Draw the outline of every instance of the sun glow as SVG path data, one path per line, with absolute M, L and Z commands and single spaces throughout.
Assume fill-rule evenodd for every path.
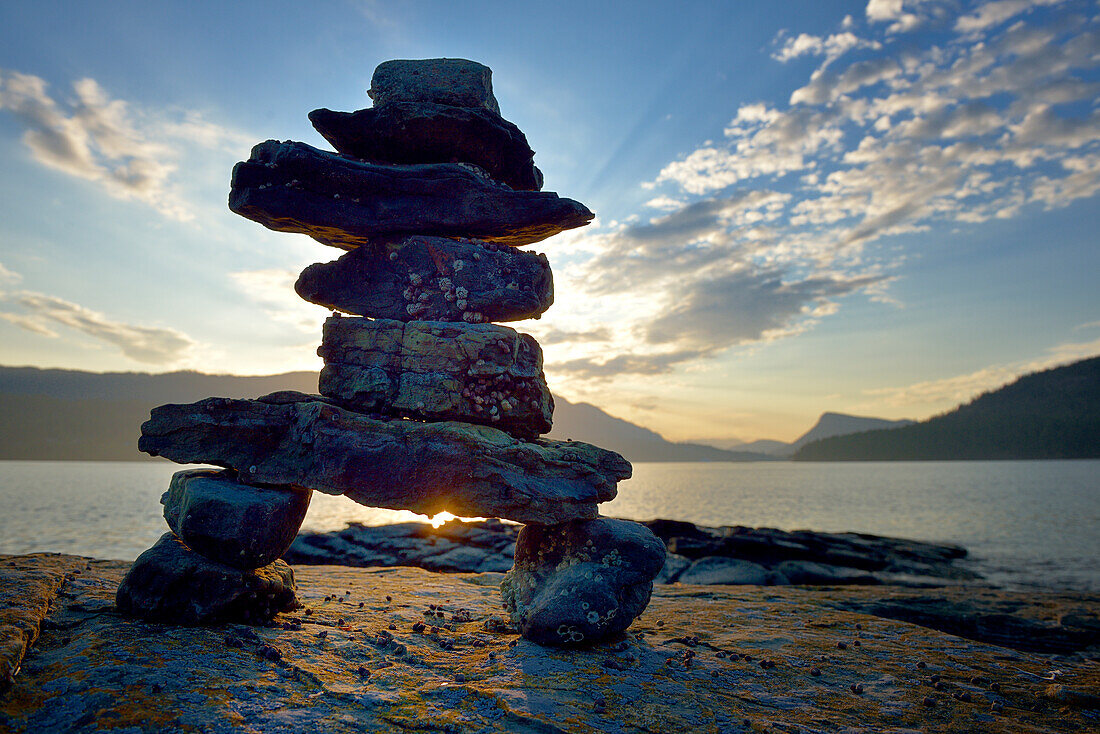
M 442 511 L 430 518 L 429 521 L 433 528 L 438 528 L 445 523 L 450 521 L 456 519 L 456 516 L 446 511 Z

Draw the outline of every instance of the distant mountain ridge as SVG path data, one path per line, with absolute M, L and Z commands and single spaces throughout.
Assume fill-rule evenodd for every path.
M 795 460 L 837 461 L 842 460 L 943 460 L 1100 458 L 1100 360 L 1100 356 L 1020 377 L 1008 385 L 986 393 L 946 413 L 912 425 L 889 430 L 878 430 L 828 438 L 806 444 L 793 456 Z
M 913 424 L 915 422 L 907 419 L 895 420 L 857 416 L 832 412 L 824 412 L 813 427 L 793 442 L 786 442 L 764 439 L 745 443 L 729 445 L 724 447 L 732 450 L 764 453 L 779 458 L 790 457 L 802 447 L 808 443 L 825 438 L 871 430 L 894 428 Z
M 152 408 L 165 403 L 190 403 L 209 396 L 253 398 L 282 389 L 316 393 L 318 373 L 298 372 L 252 377 L 184 372 L 157 374 L 135 373 L 103 373 L 27 367 L 0 367 L 0 459 L 71 460 L 140 460 L 148 458 L 135 449 L 141 426 Z M 619 452 L 631 461 L 736 461 L 769 460 L 774 457 L 743 451 L 728 451 L 698 444 L 670 442 L 652 431 L 609 415 L 591 404 L 573 404 L 557 398 L 553 429 L 549 437 L 587 442 Z

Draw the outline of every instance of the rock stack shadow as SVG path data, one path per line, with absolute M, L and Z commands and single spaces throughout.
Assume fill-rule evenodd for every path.
M 179 471 L 162 501 L 171 532 L 138 558 L 117 593 L 118 608 L 136 616 L 182 623 L 261 622 L 296 605 L 292 569 L 280 560 L 300 526 L 312 491 L 341 495 L 374 507 L 512 520 L 526 524 L 516 538 L 514 564 L 501 586 L 505 608 L 524 637 L 545 645 L 589 645 L 622 632 L 644 609 L 665 559 L 665 544 L 642 524 L 599 517 L 598 504 L 615 498 L 616 483 L 631 476 L 631 464 L 616 453 L 583 443 L 547 440 L 555 407 L 543 373 L 542 349 L 534 338 L 498 323 L 539 317 L 553 302 L 553 281 L 547 256 L 518 248 L 590 222 L 594 214 L 580 203 L 540 190 L 543 179 L 523 132 L 500 116 L 488 67 L 459 58 L 385 62 L 376 69 L 369 92 L 374 107 L 350 113 L 315 110 L 309 119 L 336 150 L 335 154 L 292 141 L 260 143 L 233 171 L 229 209 L 272 230 L 300 233 L 348 252 L 335 261 L 306 267 L 294 288 L 302 298 L 335 311 L 326 322 L 318 354 L 324 359 L 317 396 L 283 391 L 251 400 L 212 397 L 192 404 L 159 406 L 143 426 L 139 450 L 181 463 L 211 464 L 225 469 Z

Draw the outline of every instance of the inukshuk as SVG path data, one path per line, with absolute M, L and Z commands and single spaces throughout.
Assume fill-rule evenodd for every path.
M 294 288 L 302 298 L 336 311 L 324 324 L 319 396 L 280 392 L 253 400 L 215 398 L 156 408 L 142 430 L 139 449 L 183 463 L 206 463 L 226 468 L 223 474 L 180 472 L 166 498 L 166 516 L 179 539 L 167 536 L 139 559 L 119 592 L 119 606 L 136 613 L 192 621 L 184 587 L 189 575 L 216 563 L 236 566 L 242 590 L 276 575 L 290 588 L 289 568 L 270 557 L 236 551 L 261 536 L 287 544 L 289 539 L 243 511 L 195 529 L 200 505 L 251 491 L 256 498 L 307 497 L 311 490 L 343 495 L 368 506 L 508 519 L 526 524 L 517 541 L 514 567 L 501 584 L 505 607 L 524 636 L 546 645 L 588 644 L 622 631 L 645 607 L 666 552 L 660 540 L 640 524 L 599 517 L 597 505 L 614 497 L 617 481 L 630 477 L 631 467 L 620 455 L 583 443 L 541 439 L 551 428 L 553 401 L 543 375 L 541 349 L 533 337 L 494 323 L 540 317 L 554 299 L 547 257 L 517 248 L 588 223 L 594 216 L 584 205 L 540 190 L 543 181 L 523 132 L 500 116 L 488 67 L 458 58 L 387 62 L 376 68 L 369 92 L 374 107 L 351 113 L 315 110 L 309 119 L 338 152 L 322 151 L 302 143 L 267 141 L 254 147 L 250 159 L 234 167 L 230 209 L 273 230 L 307 234 L 321 243 L 347 250 L 338 260 L 306 267 Z M 261 618 L 294 601 L 292 596 L 275 596 L 240 612 Z M 161 546 L 171 549 L 170 562 L 155 556 Z M 283 517 L 282 531 L 302 520 Z

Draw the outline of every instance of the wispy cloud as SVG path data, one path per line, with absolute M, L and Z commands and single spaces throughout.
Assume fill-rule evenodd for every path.
M 268 317 L 274 321 L 287 324 L 304 333 L 311 334 L 319 334 L 326 314 L 324 309 L 302 300 L 295 295 L 294 286 L 299 273 L 294 271 L 282 269 L 263 269 L 229 273 L 233 284 L 251 300 L 261 306 Z
M 927 381 L 923 381 L 903 386 L 865 390 L 864 394 L 875 399 L 877 403 L 892 406 L 932 405 L 946 403 L 955 404 L 967 402 L 983 392 L 995 389 L 1025 374 L 1051 368 L 1100 354 L 1100 338 L 1092 341 L 1065 343 L 1049 349 L 1045 355 L 1036 359 L 986 367 L 967 374 Z
M 732 349 L 792 336 L 811 328 L 854 294 L 891 304 L 887 289 L 910 253 L 890 241 L 896 236 L 1014 217 L 1027 209 L 1055 209 L 1100 193 L 1100 114 L 1096 109 L 1100 63 L 1100 20 L 1083 0 L 1069 0 L 1037 13 L 1049 1 L 984 3 L 961 13 L 957 4 L 938 0 L 870 0 L 863 23 L 847 17 L 834 34 L 777 36 L 772 57 L 780 62 L 811 56 L 819 65 L 782 101 L 747 101 L 736 108 L 720 140 L 710 141 L 667 165 L 645 187 L 653 192 L 647 206 L 662 212 L 652 219 L 611 226 L 576 239 L 566 276 L 593 299 L 588 312 L 619 323 L 610 343 L 587 351 L 577 344 L 553 369 L 594 380 L 617 369 L 634 374 L 662 374 Z
M 98 184 L 112 197 L 138 201 L 150 206 L 169 218 L 185 221 L 193 217 L 191 209 L 174 184 L 173 175 L 178 169 L 178 143 L 183 142 L 211 149 L 239 148 L 247 144 L 243 135 L 208 121 L 194 111 L 150 111 L 122 100 L 112 99 L 94 79 L 86 78 L 74 81 L 71 95 L 52 95 L 45 80 L 35 75 L 0 69 L 0 109 L 10 112 L 24 127 L 23 142 L 38 163 L 71 176 Z
M 105 315 L 64 299 L 32 291 L 19 291 L 11 293 L 0 293 L 0 300 L 24 309 L 22 313 L 8 311 L 0 312 L 0 318 L 39 335 L 50 337 L 60 336 L 51 326 L 60 326 L 72 329 L 98 340 L 119 348 L 125 356 L 142 363 L 158 365 L 173 365 L 183 360 L 194 343 L 187 335 L 172 329 L 134 325 L 110 319 Z

